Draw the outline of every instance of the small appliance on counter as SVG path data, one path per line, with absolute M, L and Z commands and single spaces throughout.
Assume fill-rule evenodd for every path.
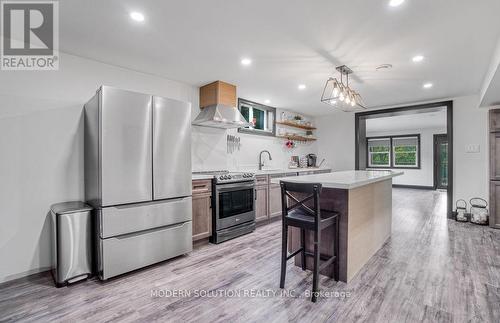
M 52 273 L 56 286 L 59 287 L 89 278 L 93 272 L 93 235 L 92 212 L 93 208 L 87 204 L 82 202 L 66 202 L 52 205 L 51 208 L 52 240 Z
M 304 156 L 300 158 L 299 163 L 299 167 L 302 168 L 307 168 L 308 166 L 308 157 L 306 156 Z
M 307 156 L 306 154 L 307 162 L 307 167 L 317 167 L 317 156 L 314 154 L 308 154 Z
M 291 159 L 289 163 L 288 168 L 292 169 L 300 167 L 299 166 L 299 156 L 291 156 Z

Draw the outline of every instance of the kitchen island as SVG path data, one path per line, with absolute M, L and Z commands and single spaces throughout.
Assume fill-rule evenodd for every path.
M 342 171 L 339 172 L 273 179 L 272 183 L 278 183 L 282 180 L 299 183 L 321 183 L 323 188 L 321 195 L 321 209 L 336 211 L 339 215 L 339 281 L 349 282 L 356 274 L 381 247 L 390 236 L 391 232 L 392 212 L 392 178 L 403 174 L 403 172 L 388 171 Z M 334 250 L 333 235 L 333 227 L 323 229 L 321 236 L 321 254 L 331 256 Z M 289 252 L 300 248 L 300 230 L 296 228 L 289 228 Z M 313 252 L 313 233 L 306 233 L 306 250 Z M 323 270 L 321 274 L 333 277 L 334 273 L 333 264 Z M 306 267 L 311 270 L 313 259 L 308 257 Z M 300 254 L 295 257 L 295 265 L 301 266 Z

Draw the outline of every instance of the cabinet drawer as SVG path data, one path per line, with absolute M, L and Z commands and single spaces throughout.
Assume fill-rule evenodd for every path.
M 211 192 L 211 187 L 212 181 L 210 180 L 193 180 L 192 183 L 192 192 L 193 194 L 197 194 Z
M 99 232 L 101 238 L 105 238 L 146 230 L 188 221 L 192 220 L 192 197 L 175 199 L 158 202 L 145 203 L 123 206 L 103 208 L 98 213 Z
M 268 183 L 268 175 L 259 175 L 255 177 L 255 185 L 267 185 Z
M 269 184 L 272 185 L 273 185 L 272 180 L 278 178 L 290 177 L 297 176 L 297 173 L 295 172 L 287 172 L 289 173 L 285 173 L 273 174 L 269 175 Z M 275 184 L 278 185 L 280 184 Z
M 192 251 L 192 223 L 189 221 L 183 223 L 160 229 L 146 232 L 105 239 L 99 239 L 100 254 L 99 269 L 101 279 L 106 279 L 171 258 L 187 253 Z

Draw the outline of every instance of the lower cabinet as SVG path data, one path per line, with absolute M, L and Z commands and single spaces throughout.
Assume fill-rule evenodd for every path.
M 255 187 L 255 208 L 256 222 L 260 222 L 268 219 L 268 185 L 266 184 L 264 185 L 259 185 Z
M 279 184 L 270 184 L 269 187 L 269 214 L 270 218 L 278 217 L 281 216 L 282 211 L 281 194 L 281 188 Z
M 210 237 L 212 233 L 212 220 L 211 197 L 211 181 L 199 180 L 201 181 L 193 181 L 192 210 L 192 239 L 194 241 Z
M 500 229 L 500 181 L 490 181 L 490 209 L 489 222 L 491 227 Z

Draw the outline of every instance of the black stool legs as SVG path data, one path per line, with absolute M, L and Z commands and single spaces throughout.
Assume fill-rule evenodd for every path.
M 319 288 L 319 272 L 334 262 L 334 276 L 337 281 L 339 273 L 338 254 L 338 248 L 339 234 L 338 222 L 339 215 L 336 211 L 320 210 L 320 194 L 322 185 L 317 183 L 294 183 L 281 181 L 282 215 L 282 242 L 281 265 L 280 288 L 284 288 L 286 275 L 286 262 L 301 252 L 301 264 L 302 270 L 306 270 L 306 256 L 313 257 L 313 281 L 311 302 L 316 302 Z M 320 255 L 321 230 L 334 225 L 334 256 Z M 288 230 L 289 226 L 300 229 L 300 247 L 288 255 Z M 306 229 L 314 233 L 314 239 L 313 252 L 308 252 L 305 247 L 306 233 Z M 289 192 L 296 192 L 307 196 L 300 200 Z
M 283 222 L 282 229 L 282 248 L 281 265 L 280 286 L 280 288 L 284 288 L 286 272 L 286 263 L 288 259 L 287 250 L 287 245 L 288 229 L 287 225 Z
M 313 279 L 312 296 L 311 300 L 312 302 L 316 302 L 317 297 L 316 295 L 318 291 L 319 270 L 320 262 L 320 249 L 319 251 L 320 243 L 320 230 L 315 230 L 314 235 L 314 252 L 313 256 L 314 260 L 313 271 Z
M 302 228 L 301 231 L 301 238 L 300 243 L 301 241 L 301 247 L 303 250 L 302 254 L 301 252 L 301 256 L 302 270 L 305 271 L 306 269 L 306 262 L 305 245 L 305 229 Z

